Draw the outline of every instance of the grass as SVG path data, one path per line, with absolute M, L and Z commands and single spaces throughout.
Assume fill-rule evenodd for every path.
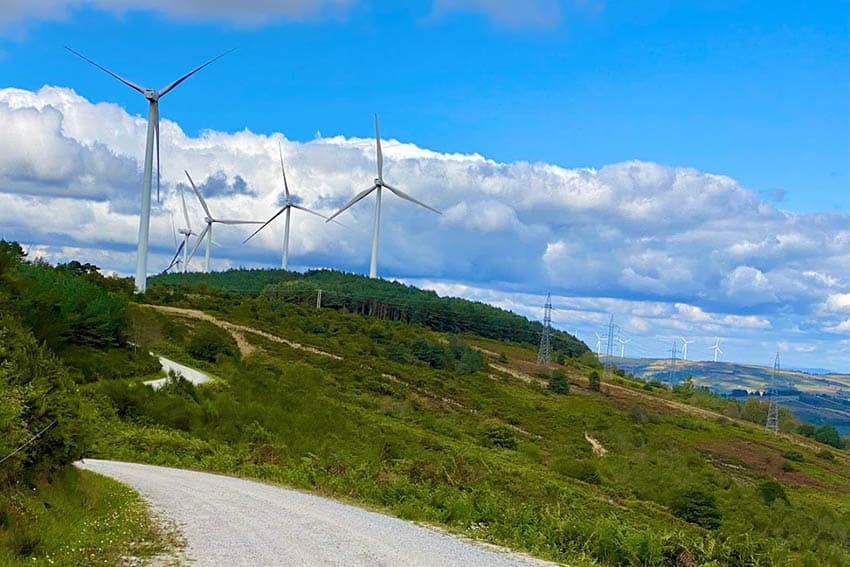
M 601 393 L 588 390 L 589 368 L 572 360 L 564 367 L 572 389 L 566 396 L 549 392 L 534 363 L 536 354 L 530 346 L 467 339 L 487 350 L 490 367 L 469 375 L 425 365 L 397 347 L 421 338 L 444 344 L 450 336 L 395 322 L 376 321 L 358 315 L 288 306 L 273 308 L 260 299 L 218 301 L 215 316 L 333 352 L 341 361 L 296 349 L 249 333 L 245 337 L 259 349 L 241 360 L 225 356 L 207 367 L 222 380 L 198 388 L 177 384 L 154 393 L 139 386 L 87 386 L 113 417 L 98 448 L 99 456 L 229 473 L 297 487 L 387 511 L 403 518 L 436 524 L 462 534 L 575 565 L 663 565 L 691 559 L 704 565 L 848 565 L 850 522 L 847 451 L 832 451 L 833 461 L 817 456 L 822 446 L 795 435 L 772 436 L 749 423 L 682 402 L 668 391 L 656 395 L 624 380 L 603 384 Z M 154 351 L 164 347 L 178 359 L 200 325 L 190 320 L 143 309 L 135 311 Z M 677 496 L 696 487 L 711 492 L 721 517 L 720 527 L 708 530 L 675 517 L 670 507 Z M 774 476 L 783 486 L 789 502 L 765 503 L 757 487 Z M 594 455 L 586 433 L 608 449 L 605 458 Z M 784 455 L 794 452 L 796 470 L 783 470 Z M 199 294 L 184 306 L 200 308 L 206 299 Z M 503 351 L 509 362 L 497 362 Z
M 15 486 L 0 492 L 0 565 L 118 565 L 127 557 L 148 558 L 177 546 L 175 536 L 161 529 L 149 516 L 146 505 L 133 490 L 115 481 L 86 471 L 68 468 L 50 478 L 44 477 L 35 482 Z

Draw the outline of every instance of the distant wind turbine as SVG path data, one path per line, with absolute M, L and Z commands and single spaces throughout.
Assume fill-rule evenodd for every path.
M 723 352 L 719 346 L 720 340 L 721 339 L 717 338 L 716 339 L 715 345 L 711 348 L 714 352 L 714 362 L 716 363 L 718 359 L 718 353 L 722 354 Z
M 159 200 L 160 185 L 159 132 L 159 100 L 191 76 L 233 50 L 228 51 L 219 55 L 187 73 L 160 90 L 146 88 L 127 80 L 76 51 L 66 46 L 65 49 L 143 95 L 149 102 L 149 109 L 143 183 L 142 204 L 140 217 L 135 284 L 137 291 L 142 292 L 146 291 L 147 268 L 147 258 L 150 223 L 153 155 L 156 146 L 157 172 L 157 199 Z
M 620 358 L 624 358 L 624 351 L 625 345 L 632 341 L 630 340 L 632 339 L 622 339 L 618 338 L 618 340 L 621 344 L 621 354 Z
M 417 200 L 398 189 L 386 184 L 383 179 L 383 158 L 379 130 L 378 117 L 375 113 L 376 146 L 377 160 L 377 175 L 372 186 L 358 194 L 325 222 L 329 222 L 353 205 L 376 190 L 376 206 L 370 268 L 370 278 L 377 278 L 377 262 L 379 234 L 382 189 L 387 189 L 399 197 L 439 214 L 443 213 Z
M 687 357 L 688 345 L 694 342 L 693 340 L 689 341 L 687 340 L 683 337 L 679 337 L 683 344 L 683 360 L 687 360 Z
M 191 260 L 206 236 L 205 265 L 205 272 L 210 272 L 210 261 L 212 238 L 212 228 L 215 223 L 230 225 L 255 224 L 263 224 L 263 221 L 229 220 L 214 218 L 201 194 L 197 188 L 188 172 L 184 170 L 193 190 L 206 214 L 205 221 L 207 225 L 198 237 L 197 243 L 186 261 L 187 263 Z
M 285 174 L 284 162 L 281 145 L 279 143 L 279 150 L 281 170 L 283 179 L 285 195 L 285 205 L 267 221 L 245 240 L 244 239 L 243 244 L 247 242 L 284 212 L 286 213 L 285 218 L 282 260 L 282 269 L 287 271 L 288 259 L 288 251 L 291 209 L 295 208 L 317 216 L 323 219 L 328 220 L 324 215 L 297 204 L 292 199 Z
M 172 227 L 175 233 L 175 244 L 176 250 L 175 255 L 166 271 L 176 264 L 180 272 L 182 263 L 182 272 L 185 273 L 188 268 L 188 255 L 189 243 L 191 236 L 199 236 L 192 231 L 191 224 L 184 196 L 183 186 L 179 184 L 179 189 L 183 214 L 186 225 L 175 230 L 174 226 L 173 213 L 172 216 Z M 178 245 L 176 241 L 176 233 L 182 234 L 182 242 Z M 182 251 L 183 257 L 179 258 Z
M 597 332 L 596 334 L 595 332 L 597 339 L 597 357 L 600 358 L 601 356 L 601 352 L 602 336 Z

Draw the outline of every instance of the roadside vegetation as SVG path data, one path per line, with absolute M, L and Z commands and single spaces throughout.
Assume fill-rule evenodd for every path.
M 850 453 L 828 443 L 830 435 L 800 435 L 793 415 L 783 414 L 780 435 L 768 434 L 757 420 L 761 408 L 717 397 L 686 382 L 670 388 L 604 370 L 584 345 L 572 349 L 561 346 L 551 369 L 536 367 L 535 335 L 516 321 L 517 336 L 500 336 L 445 326 L 455 306 L 437 298 L 420 321 L 341 305 L 316 310 L 315 301 L 279 294 L 279 286 L 300 280 L 282 272 L 240 271 L 220 276 L 227 286 L 213 286 L 208 276 L 168 276 L 124 308 L 112 346 L 139 366 L 135 377 L 116 372 L 94 376 L 81 364 L 51 358 L 71 375 L 73 396 L 90 434 L 74 444 L 65 462 L 79 454 L 229 473 L 306 489 L 572 565 L 841 566 L 850 563 Z M 151 350 L 209 372 L 218 380 L 198 387 L 178 378 L 156 392 L 140 383 L 150 372 L 143 354 Z M 363 278 L 329 274 L 342 291 L 350 277 L 353 297 Z M 399 309 L 417 292 L 399 290 L 392 302 Z

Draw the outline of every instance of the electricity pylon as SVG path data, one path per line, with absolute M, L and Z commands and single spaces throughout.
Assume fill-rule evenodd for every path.
M 767 393 L 769 404 L 766 425 L 766 429 L 774 433 L 778 433 L 779 425 L 779 409 L 776 400 L 778 376 L 780 365 L 780 356 L 777 352 L 775 359 L 773 374 Z
M 548 366 L 551 362 L 551 314 L 552 308 L 550 292 L 547 296 L 544 311 L 544 320 L 537 360 L 537 366 Z

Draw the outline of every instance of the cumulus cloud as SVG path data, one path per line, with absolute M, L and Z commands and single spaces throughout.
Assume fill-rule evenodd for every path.
M 635 160 L 601 167 L 569 169 L 542 163 L 498 163 L 476 154 L 443 154 L 390 138 L 384 143 L 386 181 L 445 213 L 441 217 L 387 193 L 383 203 L 379 265 L 381 273 L 398 277 L 458 282 L 470 289 L 494 289 L 493 301 L 534 315 L 540 306 L 517 295 L 549 290 L 569 298 L 558 312 L 564 325 L 602 326 L 611 312 L 620 314 L 624 331 L 651 334 L 664 327 L 682 333 L 695 328 L 707 336 L 727 332 L 841 332 L 849 309 L 847 265 L 850 261 L 850 214 L 781 212 L 729 177 Z M 99 250 L 126 255 L 103 256 L 107 267 L 125 273 L 133 271 L 132 253 L 137 236 L 145 121 L 114 104 L 93 104 L 69 89 L 47 86 L 38 91 L 0 89 L 0 119 L 14 135 L 0 137 L 0 223 L 5 237 L 50 248 L 56 259 L 73 247 L 92 257 Z M 162 203 L 154 204 L 151 232 L 153 252 L 166 264 L 174 247 L 170 216 L 182 219 L 178 187 L 186 187 L 184 169 L 189 170 L 217 218 L 264 220 L 278 209 L 282 191 L 276 145 L 284 146 L 289 184 L 304 206 L 328 215 L 373 181 L 375 140 L 337 136 L 298 143 L 283 136 L 209 131 L 190 137 L 174 121 L 162 120 Z M 374 204 L 367 198 L 340 217 L 343 226 L 305 214 L 293 214 L 290 256 L 295 265 L 364 271 L 368 264 Z M 213 266 L 279 264 L 282 224 L 275 223 L 243 247 L 245 227 L 217 227 Z M 185 193 L 193 224 L 200 226 L 204 216 L 193 194 Z

